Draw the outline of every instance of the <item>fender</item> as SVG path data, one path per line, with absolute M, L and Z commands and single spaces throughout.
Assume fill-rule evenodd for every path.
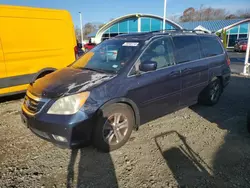
M 135 128 L 137 131 L 140 125 L 140 114 L 139 109 L 136 104 L 136 103 L 132 101 L 133 100 L 123 97 L 119 98 L 112 99 L 108 101 L 99 108 L 99 110 L 101 110 L 108 106 L 113 104 L 116 103 L 124 103 L 129 105 L 132 109 L 134 113 L 135 117 Z

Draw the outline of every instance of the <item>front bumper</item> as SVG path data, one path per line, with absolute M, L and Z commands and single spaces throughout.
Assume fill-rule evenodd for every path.
M 42 113 L 32 116 L 28 114 L 22 108 L 21 117 L 24 124 L 35 134 L 41 138 L 48 141 L 53 143 L 58 146 L 64 148 L 73 148 L 81 146 L 86 144 L 90 142 L 91 138 L 93 123 L 92 118 L 82 111 L 80 111 L 73 115 L 53 115 Z M 58 137 L 58 136 L 66 140 L 61 141 Z

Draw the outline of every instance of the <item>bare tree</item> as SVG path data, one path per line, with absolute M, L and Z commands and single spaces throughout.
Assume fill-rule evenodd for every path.
M 181 21 L 184 22 L 190 21 L 194 21 L 195 11 L 196 10 L 192 7 L 187 8 L 186 10 L 184 10 L 183 14 L 180 18 Z
M 184 22 L 193 21 L 197 21 L 202 20 L 200 21 L 209 20 L 213 20 L 226 19 L 226 18 L 229 14 L 225 9 L 215 8 L 208 7 L 204 9 L 202 4 L 199 10 L 196 10 L 192 7 L 189 8 L 184 11 L 182 16 L 180 18 L 181 21 Z
M 106 24 L 100 24 L 98 27 L 99 29 L 105 25 Z
M 79 27 L 77 25 L 75 28 L 76 39 L 79 41 L 81 41 L 81 32 Z
M 167 17 L 169 18 L 168 19 L 174 22 L 177 22 L 177 24 L 180 20 L 180 16 L 176 15 L 171 15 Z
M 244 10 L 238 10 L 236 13 L 237 17 L 242 18 L 250 18 L 250 9 L 246 9 Z
M 236 15 L 232 14 L 228 15 L 225 19 L 236 19 L 238 17 Z
M 97 26 L 91 23 L 86 23 L 83 27 L 83 38 L 85 39 L 89 38 L 86 36 L 93 32 L 97 30 L 98 29 Z

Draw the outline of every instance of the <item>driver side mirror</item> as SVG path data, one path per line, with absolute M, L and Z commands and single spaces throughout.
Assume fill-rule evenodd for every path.
M 139 70 L 143 72 L 147 72 L 156 70 L 157 68 L 157 62 L 153 61 L 146 61 L 142 62 L 139 66 Z

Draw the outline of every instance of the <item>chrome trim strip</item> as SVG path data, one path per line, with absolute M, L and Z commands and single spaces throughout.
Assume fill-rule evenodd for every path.
M 29 112 L 27 108 L 25 106 L 23 102 L 22 106 L 22 109 L 26 114 L 30 116 L 34 116 L 42 111 L 42 110 L 50 100 L 51 99 L 44 98 L 40 98 L 36 96 L 35 96 L 28 91 L 27 90 L 26 94 L 28 97 L 35 101 L 40 102 L 44 102 L 44 104 L 39 111 L 35 113 Z
M 41 98 L 36 96 L 32 94 L 28 91 L 26 93 L 27 96 L 35 101 L 40 102 L 45 102 L 49 99 L 43 98 Z
M 34 114 L 29 112 L 28 109 L 27 111 L 24 105 L 25 104 L 22 104 L 22 110 L 27 114 L 30 116 L 34 116 Z

